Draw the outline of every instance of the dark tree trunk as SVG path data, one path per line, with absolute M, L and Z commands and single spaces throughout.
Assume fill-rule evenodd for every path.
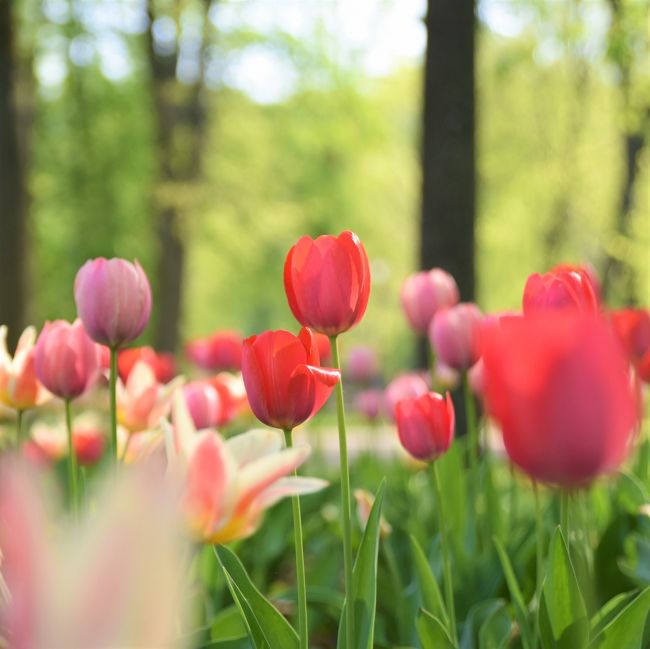
M 422 145 L 422 204 L 420 238 L 420 268 L 442 267 L 454 276 L 459 286 L 461 297 L 464 301 L 475 299 L 474 242 L 475 200 L 475 135 L 474 58 L 475 17 L 473 0 L 429 0 L 426 22 L 428 36 L 425 65 Z M 421 341 L 417 361 L 422 368 L 427 366 L 426 341 Z
M 156 291 L 154 344 L 159 349 L 173 352 L 178 347 L 182 309 L 185 265 L 185 250 L 181 213 L 191 207 L 190 186 L 201 178 L 201 159 L 205 118 L 203 102 L 203 59 L 207 42 L 207 17 L 211 0 L 204 0 L 204 27 L 200 49 L 200 74 L 193 84 L 184 84 L 177 80 L 176 73 L 178 47 L 162 52 L 157 50 L 151 28 L 148 33 L 148 51 L 151 73 L 153 98 L 157 121 L 157 141 L 159 168 L 155 208 L 157 213 L 156 228 L 159 247 L 155 281 Z M 148 0 L 150 26 L 155 21 L 156 14 L 153 0 Z
M 14 96 L 17 67 L 16 55 L 13 49 L 13 20 L 11 10 L 12 0 L 0 0 L 0 324 L 8 325 L 10 346 L 15 343 L 25 324 L 26 296 L 26 197 L 24 169 L 20 153 L 18 119 Z

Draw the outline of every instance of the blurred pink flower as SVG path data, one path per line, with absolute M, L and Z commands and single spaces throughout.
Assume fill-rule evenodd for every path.
M 206 337 L 192 340 L 186 344 L 186 353 L 189 359 L 200 368 L 211 371 L 217 371 L 224 370 L 237 371 L 241 369 L 241 361 L 243 338 L 239 331 L 219 330 Z
M 213 384 L 207 381 L 192 381 L 182 388 L 189 412 L 197 429 L 214 428 L 218 426 L 222 418 L 222 407 L 221 398 L 217 389 Z
M 435 268 L 428 271 L 423 271 L 412 274 L 404 281 L 401 291 L 401 301 L 403 309 L 412 328 L 419 333 L 426 333 L 435 314 L 439 309 L 452 306 L 459 302 L 459 292 L 454 278 L 447 272 L 439 268 Z
M 396 376 L 387 387 L 384 393 L 384 402 L 387 415 L 394 421 L 396 417 L 395 412 L 396 406 L 399 401 L 406 398 L 412 398 L 420 396 L 429 392 L 429 387 L 426 381 L 420 374 L 414 373 L 407 373 Z
M 379 364 L 376 352 L 371 346 L 360 345 L 352 348 L 348 354 L 346 372 L 346 377 L 353 381 L 363 382 L 368 381 L 375 377 L 379 369 Z
M 384 400 L 384 394 L 382 390 L 378 389 L 367 389 L 358 393 L 354 401 L 354 405 L 355 409 L 364 415 L 368 420 L 373 421 L 379 417 L 382 411 Z
M 473 303 L 461 303 L 452 307 L 439 310 L 433 318 L 429 331 L 429 338 L 437 358 L 446 365 L 457 370 L 465 370 L 472 366 L 480 358 L 480 338 L 483 316 L 478 306 Z

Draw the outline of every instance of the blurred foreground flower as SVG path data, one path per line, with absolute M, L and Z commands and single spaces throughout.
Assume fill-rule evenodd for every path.
M 241 334 L 235 331 L 216 331 L 209 336 L 192 340 L 187 343 L 186 348 L 187 357 L 200 368 L 210 371 L 237 371 L 241 369 L 241 359 L 243 340 Z
M 290 308 L 299 323 L 329 336 L 341 334 L 358 324 L 367 309 L 371 283 L 369 263 L 365 248 L 355 233 L 345 231 L 338 236 L 324 235 L 313 239 L 307 236 L 301 237 L 288 253 L 284 268 L 284 286 Z
M 5 600 L 0 599 L 0 634 L 12 649 L 114 649 L 123 647 L 183 649 L 185 645 L 177 640 L 183 622 L 187 595 L 183 581 L 187 553 L 172 493 L 148 472 L 122 473 L 99 491 L 94 502 L 93 514 L 76 526 L 60 515 L 47 516 L 52 508 L 43 507 L 48 492 L 36 489 L 41 482 L 13 459 L 0 465 L 0 574 L 7 591 Z
M 35 370 L 35 351 L 36 329 L 31 326 L 26 328 L 20 336 L 13 359 L 9 353 L 7 347 L 8 328 L 3 324 L 0 328 L 0 403 L 14 410 L 24 410 L 40 404 L 46 400 L 49 395 L 47 391 L 38 379 Z
M 646 309 L 622 309 L 611 314 L 611 320 L 617 336 L 626 354 L 642 380 L 650 384 L 650 312 Z
M 321 479 L 289 476 L 309 455 L 310 449 L 307 445 L 285 448 L 282 433 L 269 429 L 256 429 L 224 440 L 217 432 L 209 429 L 196 431 L 182 394 L 178 392 L 174 400 L 172 429 L 168 430 L 167 453 L 171 471 L 180 473 L 185 483 L 184 504 L 189 524 L 195 536 L 205 543 L 225 543 L 252 535 L 259 525 L 264 511 L 284 497 L 316 492 L 328 484 Z
M 536 480 L 572 487 L 588 483 L 600 474 L 615 470 L 624 459 L 630 447 L 637 419 L 637 399 L 626 360 L 610 328 L 602 318 L 555 311 L 535 316 L 504 319 L 484 331 L 484 390 L 488 411 L 501 425 L 506 449 L 513 462 Z
M 419 333 L 426 334 L 430 324 L 435 314 L 439 309 L 453 306 L 459 302 L 459 293 L 457 285 L 453 277 L 447 272 L 439 268 L 435 268 L 428 271 L 423 271 L 412 274 L 403 283 L 400 296 L 403 309 L 412 328 Z

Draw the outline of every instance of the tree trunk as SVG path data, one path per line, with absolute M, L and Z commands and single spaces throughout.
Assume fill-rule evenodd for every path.
M 178 47 L 162 52 L 157 50 L 152 30 L 156 14 L 153 0 L 148 0 L 150 27 L 148 34 L 148 55 L 150 64 L 154 104 L 157 121 L 157 142 L 159 166 L 155 208 L 158 214 L 156 227 L 159 247 L 156 277 L 155 325 L 154 344 L 159 349 L 173 352 L 178 348 L 183 299 L 185 260 L 182 215 L 191 207 L 192 185 L 200 179 L 202 148 L 205 118 L 203 102 L 203 59 L 207 42 L 208 12 L 211 0 L 204 0 L 203 31 L 200 49 L 200 74 L 193 84 L 182 84 L 176 77 Z
M 8 325 L 10 346 L 13 347 L 25 324 L 26 294 L 26 197 L 24 169 L 20 154 L 17 113 L 14 94 L 17 63 L 13 45 L 12 0 L 0 0 L 0 274 L 0 324 Z
M 438 265 L 451 273 L 457 281 L 462 299 L 466 301 L 474 299 L 475 293 L 474 247 L 475 191 L 474 39 L 475 33 L 474 0 L 429 0 L 426 22 L 428 37 L 425 64 L 422 151 L 422 204 L 420 238 L 420 265 L 424 270 Z M 421 341 L 417 360 L 422 368 L 427 366 L 426 341 Z

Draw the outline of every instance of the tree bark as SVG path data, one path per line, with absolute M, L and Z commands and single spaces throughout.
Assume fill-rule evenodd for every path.
M 442 267 L 455 277 L 463 300 L 473 300 L 475 295 L 474 238 L 475 206 L 475 115 L 474 60 L 475 17 L 473 0 L 429 0 L 426 24 L 428 36 L 425 63 L 422 146 L 422 196 L 420 238 L 420 268 Z M 422 368 L 427 366 L 426 341 L 420 341 L 417 361 Z
M 10 344 L 12 348 L 25 325 L 26 297 L 26 188 L 23 162 L 20 154 L 18 116 L 15 104 L 15 81 L 17 74 L 17 59 L 14 49 L 13 33 L 12 0 L 0 0 L 0 323 L 8 326 Z
M 181 321 L 186 253 L 183 232 L 182 216 L 191 205 L 191 186 L 200 179 L 205 116 L 203 101 L 203 59 L 207 42 L 207 25 L 210 0 L 204 0 L 204 26 L 200 48 L 200 73 L 196 81 L 190 84 L 181 83 L 177 78 L 178 47 L 164 52 L 157 50 L 152 29 L 156 16 L 154 0 L 148 0 L 148 11 L 150 23 L 147 42 L 152 84 L 152 92 L 157 123 L 157 142 L 159 166 L 157 189 L 155 193 L 156 225 L 159 247 L 156 277 L 155 327 L 154 344 L 159 349 L 173 352 L 178 347 Z

